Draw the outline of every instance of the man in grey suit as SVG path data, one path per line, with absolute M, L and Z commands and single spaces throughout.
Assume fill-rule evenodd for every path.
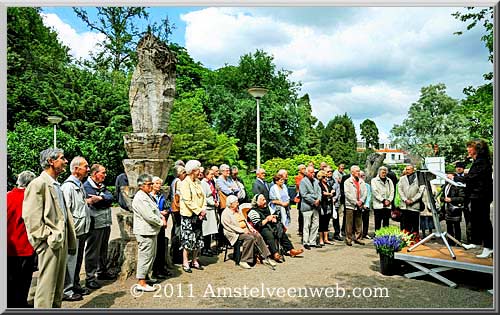
M 157 243 L 157 236 L 161 227 L 167 225 L 165 217 L 161 215 L 159 208 L 153 198 L 150 194 L 152 190 L 152 176 L 148 174 L 141 174 L 137 180 L 137 184 L 140 188 L 133 198 L 132 207 L 134 215 L 134 221 L 133 232 L 136 236 L 138 244 L 138 253 L 136 277 L 139 281 L 136 285 L 136 290 L 147 292 L 154 292 L 155 288 L 147 284 L 146 279 L 149 274 L 152 270 L 153 265 L 156 255 Z
M 302 213 L 304 219 L 303 228 L 303 247 L 309 250 L 317 245 L 316 242 L 319 226 L 319 210 L 321 198 L 321 189 L 318 180 L 314 177 L 315 173 L 314 166 L 308 166 L 306 172 L 306 178 L 300 181 L 299 189 L 301 200 L 300 210 Z
M 66 207 L 60 184 L 57 180 L 58 176 L 65 171 L 68 162 L 64 156 L 62 149 L 50 148 L 40 152 L 40 164 L 44 171 L 26 187 L 23 205 L 23 219 L 25 223 L 29 241 L 38 255 L 38 268 L 40 272 L 37 283 L 34 301 L 34 308 L 60 308 L 62 302 L 67 255 L 76 253 L 76 237 L 72 215 Z

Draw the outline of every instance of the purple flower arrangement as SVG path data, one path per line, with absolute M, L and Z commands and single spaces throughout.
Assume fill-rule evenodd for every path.
M 375 237 L 373 242 L 376 249 L 377 253 L 388 256 L 393 257 L 395 252 L 399 251 L 403 248 L 404 244 L 402 240 L 400 235 L 381 235 Z

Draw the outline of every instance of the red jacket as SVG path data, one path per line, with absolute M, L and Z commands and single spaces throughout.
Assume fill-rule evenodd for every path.
M 22 207 L 25 189 L 15 188 L 7 193 L 7 250 L 8 256 L 30 256 L 34 254 L 34 250 L 28 240 L 27 234 L 24 222 L 22 218 Z

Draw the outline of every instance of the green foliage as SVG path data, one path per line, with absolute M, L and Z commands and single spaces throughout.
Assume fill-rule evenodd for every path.
M 61 87 L 61 75 L 65 66 L 69 61 L 68 48 L 58 42 L 57 33 L 45 27 L 39 14 L 41 10 L 34 8 L 21 8 L 9 7 L 7 11 L 7 102 L 8 106 L 7 115 L 7 130 L 13 130 L 15 123 L 25 119 L 35 125 L 47 125 L 46 116 L 52 114 L 51 109 L 53 105 L 51 95 Z
M 467 121 L 467 125 L 469 132 L 471 138 L 482 138 L 487 140 L 491 146 L 492 142 L 493 136 L 493 87 L 492 83 L 488 83 L 477 88 L 469 87 L 464 89 L 464 93 L 467 97 L 461 103 L 459 108 L 457 108 L 457 114 L 463 116 Z
M 258 50 L 253 54 L 248 54 L 241 57 L 237 66 L 226 66 L 207 74 L 203 81 L 203 85 L 207 93 L 207 100 L 204 104 L 204 108 L 210 122 L 218 133 L 226 133 L 230 136 L 239 139 L 240 155 L 247 165 L 256 165 L 256 100 L 246 91 L 250 86 L 265 86 L 270 91 L 260 100 L 261 138 L 261 152 L 262 160 L 278 157 L 283 158 L 307 151 L 306 146 L 314 141 L 314 139 L 308 139 L 308 132 L 315 120 L 311 118 L 305 121 L 301 119 L 310 116 L 310 106 L 308 98 L 297 99 L 297 90 L 299 85 L 288 79 L 290 72 L 285 70 L 277 70 L 274 64 L 273 57 L 262 51 Z
M 362 139 L 364 139 L 366 144 L 366 149 L 370 148 L 377 149 L 379 148 L 379 132 L 375 122 L 369 119 L 365 119 L 361 124 L 360 126 L 361 134 Z
M 96 31 L 105 36 L 105 40 L 99 44 L 102 49 L 92 56 L 93 63 L 87 63 L 87 65 L 96 70 L 113 71 L 123 71 L 127 72 L 135 66 L 137 59 L 135 48 L 139 39 L 144 33 L 137 28 L 137 22 L 141 19 L 145 19 L 149 16 L 144 7 L 117 7 L 96 7 L 97 13 L 96 19 L 92 20 L 85 9 L 77 8 L 72 8 L 76 14 L 91 30 Z
M 42 170 L 39 163 L 40 156 L 40 152 L 53 146 L 53 127 L 35 127 L 26 121 L 22 121 L 16 124 L 14 131 L 7 131 L 7 150 L 10 157 L 10 161 L 8 165 L 9 172 L 12 177 L 8 181 L 15 182 L 17 174 L 21 173 L 22 171 L 29 170 L 33 171 L 35 174 L 39 174 Z M 75 156 L 81 154 L 80 143 L 72 136 L 60 130 L 57 130 L 57 146 L 64 150 L 66 158 L 70 161 Z M 70 173 L 67 169 L 66 176 Z
M 276 174 L 280 169 L 284 169 L 288 171 L 290 177 L 295 177 L 298 173 L 298 166 L 301 164 L 308 165 L 308 163 L 313 162 L 316 168 L 319 167 L 320 162 L 325 162 L 335 170 L 336 166 L 331 156 L 326 156 L 318 155 L 312 156 L 304 154 L 299 154 L 301 155 L 296 155 L 291 158 L 274 158 L 263 163 L 261 167 L 265 169 L 270 178 Z
M 422 158 L 435 155 L 433 149 L 436 144 L 439 149 L 438 156 L 444 156 L 446 161 L 454 161 L 463 156 L 463 147 L 468 138 L 467 122 L 463 116 L 457 113 L 458 106 L 458 102 L 446 94 L 446 87 L 443 83 L 422 88 L 419 100 L 411 105 L 408 112 L 408 116 L 401 125 L 396 125 L 392 128 L 393 142 L 400 147 Z
M 174 140 L 170 155 L 171 160 L 185 160 L 196 159 L 205 165 L 219 165 L 223 163 L 233 164 L 237 161 L 238 155 L 237 139 L 230 137 L 223 133 L 218 134 L 210 127 L 202 105 L 206 98 L 205 92 L 201 89 L 197 89 L 196 91 L 184 94 L 175 101 L 171 115 L 171 121 L 169 127 L 169 133 L 173 134 Z
M 209 70 L 203 67 L 203 65 L 199 62 L 195 62 L 184 47 L 182 47 L 176 44 L 170 44 L 169 47 L 176 55 L 177 60 L 176 69 L 176 93 L 178 97 L 188 92 L 192 92 L 197 89 L 202 87 L 202 81 L 204 77 L 208 75 Z
M 358 162 L 357 149 L 357 139 L 354 125 L 351 118 L 346 113 L 343 115 L 338 115 L 331 119 L 325 128 L 321 137 L 322 141 L 322 155 L 331 155 L 334 161 L 338 164 L 345 163 L 343 164 L 351 165 Z
M 391 226 L 382 227 L 379 229 L 375 231 L 375 236 L 398 236 L 402 235 L 402 232 L 398 226 L 390 225 Z

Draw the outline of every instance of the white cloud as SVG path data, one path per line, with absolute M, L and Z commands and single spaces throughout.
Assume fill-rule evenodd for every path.
M 59 40 L 65 45 L 70 48 L 70 54 L 77 59 L 83 58 L 88 60 L 90 52 L 96 51 L 100 48 L 96 45 L 100 42 L 104 41 L 105 37 L 103 34 L 92 32 L 77 33 L 74 28 L 60 19 L 56 14 L 41 14 L 44 25 L 53 28 L 58 34 Z
M 229 64 L 237 64 L 240 56 L 261 49 L 272 55 L 278 69 L 292 70 L 291 80 L 302 82 L 301 93 L 309 93 L 314 115 L 325 124 L 336 115 L 348 113 L 358 129 L 360 122 L 367 118 L 376 122 L 381 133 L 387 137 L 393 125 L 401 123 L 406 115 L 409 106 L 418 99 L 421 88 L 430 84 L 445 83 L 449 95 L 458 99 L 463 97 L 462 92 L 464 87 L 485 84 L 481 75 L 494 69 L 487 59 L 488 53 L 480 39 L 481 29 L 475 28 L 458 37 L 453 32 L 465 29 L 465 25 L 451 16 L 458 8 L 401 8 L 389 7 L 371 8 L 367 7 L 349 8 L 336 7 L 320 8 L 233 8 L 217 7 L 197 10 L 181 15 L 181 20 L 186 23 L 185 34 L 185 46 L 192 58 L 213 69 Z M 88 58 L 89 51 L 96 51 L 96 44 L 104 39 L 103 35 L 92 32 L 77 33 L 74 28 L 64 22 L 55 14 L 43 14 L 44 23 L 57 31 L 61 41 L 71 49 L 70 53 L 77 58 Z M 161 15 L 165 8 L 152 8 Z
M 480 41 L 479 30 L 472 30 L 461 36 L 452 33 L 465 28 L 464 24 L 450 16 L 458 8 L 323 8 L 302 16 L 291 8 L 289 12 L 282 8 L 209 8 L 188 13 L 180 17 L 186 24 L 185 42 L 187 50 L 195 59 L 212 68 L 237 63 L 241 55 L 263 49 L 273 56 L 277 67 L 293 71 L 291 79 L 303 82 L 302 93 L 309 93 L 315 116 L 326 124 L 334 115 L 347 113 L 355 120 L 373 119 L 386 138 L 393 124 L 402 123 L 410 104 L 418 100 L 421 87 L 442 82 L 446 84 L 450 95 L 455 98 L 462 98 L 461 90 L 466 86 L 483 84 L 482 74 L 492 70 L 492 66 L 487 60 L 487 52 Z

